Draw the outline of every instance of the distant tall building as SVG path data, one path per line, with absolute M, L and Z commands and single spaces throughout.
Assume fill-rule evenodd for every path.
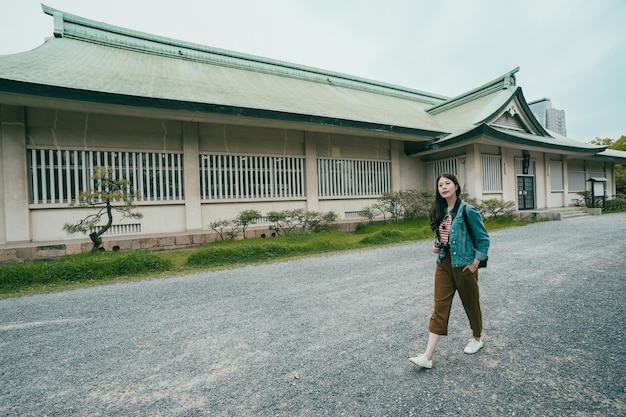
M 560 110 L 552 108 L 551 100 L 547 98 L 543 98 L 528 103 L 531 110 L 541 125 L 545 128 L 561 135 L 566 136 L 566 127 L 565 114 L 564 110 Z

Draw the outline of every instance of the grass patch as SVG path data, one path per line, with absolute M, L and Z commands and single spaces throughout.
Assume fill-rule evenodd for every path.
M 405 240 L 405 236 L 402 232 L 395 230 L 381 230 L 383 231 L 378 231 L 367 236 L 360 241 L 361 244 L 368 245 L 381 245 L 393 243 L 398 242 Z
M 0 298 L 12 296 L 71 289 L 101 283 L 172 276 L 204 270 L 306 256 L 314 256 L 319 254 L 430 239 L 434 237 L 426 218 L 396 223 L 360 224 L 354 233 L 333 231 L 321 233 L 297 233 L 275 238 L 220 241 L 214 241 L 198 249 L 155 253 L 143 250 L 120 252 L 104 252 L 65 256 L 56 260 L 36 261 L 14 264 L 0 264 Z M 529 222 L 497 220 L 485 222 L 489 231 L 505 228 L 525 225 Z
M 128 251 L 130 252 L 106 253 L 91 253 L 65 256 L 55 260 L 44 260 L 13 264 L 0 265 L 0 294 L 9 294 L 22 291 L 27 288 L 51 285 L 68 282 L 78 282 L 94 280 L 104 280 L 124 276 L 129 276 L 158 271 L 166 271 L 172 268 L 173 264 L 171 260 L 164 256 L 160 256 L 148 251 Z
M 269 243 L 262 245 L 253 245 L 230 247 L 217 247 L 209 246 L 205 248 L 197 250 L 190 254 L 187 260 L 187 264 L 195 266 L 220 266 L 234 264 L 256 262 L 290 256 L 295 252 L 295 249 L 287 246 L 274 243 Z
M 233 241 L 216 241 L 190 253 L 187 260 L 187 265 L 194 266 L 206 266 L 211 267 L 264 262 L 279 259 L 350 249 L 354 246 L 353 239 L 349 238 L 350 234 L 337 232 L 329 232 L 316 234 L 295 234 L 268 239 L 252 239 Z

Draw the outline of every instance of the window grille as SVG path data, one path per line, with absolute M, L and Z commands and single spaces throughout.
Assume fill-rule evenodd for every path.
M 258 225 L 266 225 L 270 224 L 270 222 L 268 218 L 268 216 L 261 216 L 261 217 L 252 221 L 251 224 Z
M 128 180 L 135 193 L 135 201 L 184 200 L 183 175 L 183 154 L 173 153 L 126 152 L 35 149 L 28 149 L 30 190 L 30 203 L 35 204 L 49 204 L 78 202 L 80 193 L 91 191 L 93 187 L 92 177 L 94 168 L 99 165 L 112 170 L 114 178 Z
M 344 212 L 344 218 L 347 219 L 360 219 L 364 216 L 361 216 L 360 211 L 348 211 Z
M 436 179 L 443 173 L 451 173 L 458 177 L 458 172 L 459 158 L 450 158 L 433 162 L 434 178 Z
M 304 157 L 278 157 L 204 154 L 200 156 L 200 173 L 201 195 L 202 199 L 227 199 L 304 197 L 305 190 L 304 183 Z
M 381 195 L 389 191 L 390 187 L 390 161 L 349 160 L 327 159 L 319 158 L 317 162 L 318 190 L 319 197 L 346 196 L 364 196 Z
M 501 191 L 502 189 L 501 157 L 497 155 L 482 155 L 481 158 L 483 191 Z
M 136 234 L 141 233 L 141 223 L 133 223 L 131 224 L 113 224 L 103 235 L 117 235 Z M 96 226 L 90 229 L 91 232 L 98 232 L 106 226 Z

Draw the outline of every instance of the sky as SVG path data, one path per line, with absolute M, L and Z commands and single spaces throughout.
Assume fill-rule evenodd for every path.
M 584 143 L 597 138 L 619 139 L 626 131 L 626 0 L 384 0 L 106 0 L 43 0 L 44 4 L 68 13 L 118 26 L 171 38 L 352 75 L 446 96 L 453 97 L 482 85 L 518 67 L 517 80 L 527 101 L 549 97 L 554 108 L 565 111 L 568 137 Z M 0 55 L 18 53 L 36 48 L 53 34 L 53 19 L 41 10 L 41 2 L 34 0 L 0 0 Z

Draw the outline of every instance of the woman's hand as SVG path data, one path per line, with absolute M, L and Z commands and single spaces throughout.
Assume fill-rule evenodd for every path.
M 480 262 L 479 260 L 474 260 L 474 262 L 465 266 L 462 271 L 464 272 L 467 271 L 471 271 L 469 272 L 474 273 L 478 270 L 478 266 Z
M 432 249 L 433 253 L 438 254 L 440 250 L 441 249 L 435 246 L 434 245 Z

